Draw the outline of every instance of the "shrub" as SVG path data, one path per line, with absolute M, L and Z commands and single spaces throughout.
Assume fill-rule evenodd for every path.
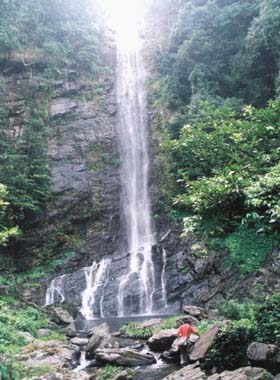
M 260 267 L 264 262 L 266 258 L 273 250 L 275 244 L 274 235 L 266 235 L 262 233 L 256 233 L 256 231 L 245 226 L 240 226 L 238 230 L 228 236 L 225 240 L 225 244 L 228 249 L 231 263 L 238 268 L 241 273 L 249 273 L 254 271 Z
M 246 355 L 247 347 L 256 335 L 256 325 L 254 321 L 246 319 L 241 319 L 243 320 L 229 322 L 219 333 L 217 336 L 213 346 L 209 351 L 202 366 L 204 369 L 209 370 L 214 367 L 216 367 L 218 372 L 225 370 L 233 370 L 248 364 Z
M 277 293 L 271 296 L 266 298 L 264 302 L 260 304 L 255 316 L 257 325 L 257 331 L 258 339 L 262 341 L 262 342 L 276 344 L 280 347 L 280 292 L 278 291 Z
M 115 378 L 119 373 L 120 372 L 120 368 L 110 365 L 106 365 L 106 366 L 100 369 L 98 373 L 98 380 L 111 380 Z
M 252 320 L 256 317 L 255 316 L 257 309 L 257 305 L 253 303 L 247 302 L 240 303 L 234 300 L 228 300 L 223 303 L 219 305 L 219 313 L 225 317 L 232 320 L 248 319 Z

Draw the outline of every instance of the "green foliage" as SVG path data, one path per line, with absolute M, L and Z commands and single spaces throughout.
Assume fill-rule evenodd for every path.
M 151 337 L 154 333 L 154 328 L 140 328 L 138 324 L 132 322 L 127 324 L 121 328 L 121 332 L 130 338 L 139 339 L 147 339 Z
M 106 366 L 100 369 L 98 373 L 97 378 L 99 380 L 113 380 L 119 373 L 121 368 L 110 365 L 106 365 Z
M 258 339 L 266 343 L 270 343 L 275 344 L 279 346 L 280 344 L 280 293 L 279 291 L 272 296 L 268 296 L 260 305 L 255 316 L 258 330 Z
M 240 112 L 227 105 L 219 107 L 208 102 L 199 102 L 189 107 L 182 121 L 176 137 L 172 132 L 166 136 L 162 149 L 169 159 L 169 170 L 172 180 L 178 184 L 171 189 L 174 201 L 172 214 L 185 214 L 184 221 L 185 233 L 197 232 L 207 239 L 216 239 L 212 247 L 228 248 L 232 264 L 239 266 L 242 273 L 253 271 L 261 265 L 277 243 L 280 229 L 279 218 L 279 207 L 280 176 L 279 165 L 280 117 L 280 100 L 275 100 L 263 109 L 256 109 L 250 106 L 246 107 Z
M 237 267 L 238 267 L 241 273 L 245 273 L 252 272 L 259 268 L 264 262 L 267 256 L 272 252 L 274 247 L 276 246 L 274 237 L 270 235 L 266 235 L 262 233 L 258 233 L 254 230 L 241 226 L 237 231 L 229 235 L 225 240 L 225 245 L 228 250 L 231 263 Z
M 257 310 L 257 305 L 251 302 L 251 303 L 247 301 L 242 303 L 240 303 L 234 300 L 228 300 L 223 303 L 219 305 L 219 313 L 225 317 L 232 320 L 249 319 L 251 320 L 255 318 L 255 314 Z
M 164 101 L 171 109 L 176 109 L 196 98 L 204 98 L 210 96 L 226 98 L 239 98 L 256 105 L 264 105 L 267 100 L 274 96 L 275 90 L 275 79 L 278 72 L 279 46 L 279 22 L 277 0 L 273 1 L 261 0 L 256 1 L 246 0 L 240 0 L 225 2 L 219 0 L 205 1 L 188 0 L 183 2 L 179 2 L 177 6 L 177 18 L 171 24 L 168 48 L 162 53 L 157 55 L 156 65 L 159 73 L 158 84 L 160 88 L 157 97 Z
M 121 328 L 121 332 L 131 338 L 138 339 L 147 339 L 161 330 L 166 329 L 178 328 L 181 323 L 181 321 L 184 317 L 185 316 L 176 315 L 178 316 L 173 316 L 166 319 L 161 323 L 152 327 L 140 328 L 138 323 L 132 322 L 125 325 Z
M 225 370 L 232 370 L 247 365 L 247 358 L 246 353 L 248 345 L 252 342 L 256 334 L 256 325 L 253 320 L 244 319 L 240 319 L 242 320 L 229 322 L 226 326 L 222 328 L 217 337 L 213 346 L 209 351 L 202 366 L 208 370 L 216 366 L 218 372 Z
M 258 303 L 254 303 L 246 301 L 242 303 L 232 300 L 227 301 L 220 305 L 219 311 L 224 317 L 233 320 L 225 326 L 218 335 L 213 346 L 210 350 L 203 365 L 208 370 L 215 366 L 220 371 L 227 369 L 232 370 L 247 365 L 246 352 L 248 346 L 252 341 L 256 341 L 279 345 L 280 343 L 280 294 L 279 291 L 274 294 L 263 299 L 260 299 Z
M 10 238 L 15 237 L 19 235 L 19 232 L 18 227 L 7 227 L 9 224 L 7 208 L 9 207 L 9 202 L 5 201 L 8 197 L 8 193 L 5 186 L 4 185 L 0 183 L 0 245 L 4 246 L 8 244 Z
M 53 75 L 61 75 L 61 71 L 68 64 L 74 64 L 80 73 L 95 74 L 100 68 L 98 49 L 102 36 L 97 24 L 97 2 L 90 3 L 86 0 L 82 0 L 78 4 L 75 0 L 67 1 L 51 0 L 47 2 L 40 0 L 24 0 L 19 2 L 16 0 L 11 0 L 8 2 L 3 2 L 0 6 L 0 58 L 20 59 L 35 62 L 44 62 L 47 71 Z
M 37 337 L 38 329 L 48 327 L 48 322 L 45 314 L 32 307 L 22 307 L 15 299 L 0 297 L 0 354 L 8 354 L 12 355 L 19 352 L 22 347 L 28 343 L 20 333 L 21 332 L 29 332 L 35 337 Z

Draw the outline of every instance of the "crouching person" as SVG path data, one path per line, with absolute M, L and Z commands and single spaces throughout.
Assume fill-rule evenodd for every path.
M 178 330 L 178 337 L 175 341 L 173 346 L 177 346 L 180 354 L 180 363 L 181 365 L 185 365 L 189 363 L 188 355 L 190 352 L 192 347 L 199 337 L 199 333 L 198 332 L 194 327 L 187 323 L 182 325 L 181 325 Z

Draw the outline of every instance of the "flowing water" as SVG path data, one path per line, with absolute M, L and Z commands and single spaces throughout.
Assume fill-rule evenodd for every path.
M 64 283 L 65 275 L 52 279 L 50 286 L 47 289 L 45 300 L 45 306 L 50 305 L 56 303 L 63 303 L 65 299 L 64 292 Z
M 93 261 L 92 266 L 83 269 L 82 281 L 85 281 L 86 287 L 80 294 L 81 304 L 80 313 L 87 320 L 99 317 L 111 316 L 109 309 L 103 310 L 103 303 L 108 304 L 108 293 L 105 286 L 110 285 L 109 296 L 116 298 L 116 309 L 113 314 L 119 317 L 131 315 L 151 315 L 157 311 L 167 308 L 166 283 L 166 253 L 163 249 L 156 251 L 157 259 L 153 261 L 153 247 L 156 243 L 152 225 L 149 191 L 149 138 L 147 116 L 147 77 L 143 57 L 143 40 L 139 35 L 138 25 L 134 11 L 133 1 L 130 5 L 126 4 L 127 19 L 116 26 L 117 57 L 116 79 L 118 112 L 117 129 L 121 160 L 121 179 L 122 191 L 121 195 L 123 218 L 126 235 L 126 244 L 125 251 L 130 253 L 126 274 L 115 273 L 114 258 L 112 260 L 104 259 L 98 263 Z M 46 292 L 46 304 L 51 304 L 57 302 L 71 302 L 71 296 L 69 292 L 68 282 L 71 275 L 55 278 Z
M 148 189 L 149 159 L 148 149 L 147 112 L 146 74 L 143 59 L 142 43 L 137 30 L 137 22 L 132 18 L 130 24 L 125 26 L 125 28 L 119 27 L 117 31 L 117 78 L 118 122 L 118 130 L 122 161 L 121 177 L 122 181 L 122 201 L 126 227 L 127 247 L 130 254 L 130 266 L 129 273 L 120 280 L 118 300 L 119 306 L 119 316 L 125 315 L 124 289 L 130 284 L 131 278 L 137 275 L 140 298 L 139 310 L 140 314 L 153 312 L 153 297 L 155 290 L 155 279 L 154 266 L 152 258 L 152 247 L 155 243 L 152 229 L 149 194 Z
M 103 317 L 102 302 L 103 290 L 105 285 L 108 278 L 108 272 L 110 265 L 110 259 L 105 259 L 98 264 L 94 261 L 92 265 L 93 266 L 84 268 L 84 270 L 86 281 L 86 287 L 81 296 L 82 298 L 82 306 L 80 312 L 84 317 L 86 319 L 92 319 L 99 316 Z

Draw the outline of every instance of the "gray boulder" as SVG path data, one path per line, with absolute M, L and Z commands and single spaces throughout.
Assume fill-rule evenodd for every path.
M 261 367 L 269 370 L 275 374 L 279 373 L 280 369 L 280 353 L 276 345 L 260 343 L 258 342 L 254 342 L 249 345 L 247 352 L 247 356 L 250 361 L 250 365 Z
M 119 349 L 113 349 L 106 348 L 108 349 L 97 349 L 95 353 L 95 358 L 98 362 L 130 367 L 143 366 L 154 364 L 156 361 L 154 357 L 151 353 L 142 353 L 132 349 L 127 348 Z
M 51 320 L 56 323 L 59 324 L 65 325 L 69 325 L 72 323 L 74 323 L 74 321 L 71 315 L 67 311 L 60 307 L 53 307 L 52 310 Z
M 144 322 L 138 325 L 140 329 L 141 328 L 149 328 L 157 326 L 163 323 L 164 322 L 163 319 L 151 319 L 149 320 Z
M 41 337 L 45 337 L 50 335 L 52 331 L 51 330 L 46 328 L 43 328 L 38 330 L 38 335 Z
M 70 340 L 71 344 L 78 346 L 86 346 L 88 343 L 89 342 L 87 338 L 84 338 L 76 337 Z
M 189 357 L 191 361 L 195 362 L 195 361 L 203 359 L 208 351 L 210 349 L 214 342 L 216 337 L 220 330 L 223 325 L 222 324 L 218 324 L 214 326 L 199 338 L 199 339 L 195 344 L 193 349 Z
M 110 331 L 109 326 L 105 323 L 95 327 L 88 332 L 88 336 L 90 336 L 89 342 L 88 343 L 86 347 L 86 358 L 89 360 L 94 358 L 96 349 L 104 347 L 106 342 L 110 339 L 110 334 L 109 336 Z
M 23 332 L 21 331 L 17 334 L 24 338 L 26 342 L 30 343 L 34 341 L 35 339 L 33 335 L 28 332 Z
M 76 328 L 74 322 L 71 323 L 66 327 L 65 332 L 66 336 L 70 338 L 72 338 L 76 336 L 77 334 Z
M 183 307 L 183 312 L 188 315 L 189 315 L 198 319 L 202 319 L 207 318 L 208 315 L 206 310 L 202 308 L 195 306 L 191 305 L 187 305 Z
M 151 350 L 154 351 L 159 352 L 163 352 L 168 350 L 171 348 L 172 344 L 177 337 L 177 334 L 178 330 L 176 329 L 165 329 L 167 330 L 162 330 L 155 334 L 150 338 L 149 339 L 147 343 Z
M 279 348 L 275 345 L 254 342 L 249 345 L 249 346 L 247 350 L 247 355 L 248 359 L 254 362 L 264 362 L 268 361 L 275 356 Z
M 260 368 L 248 367 L 243 367 L 245 368 L 241 368 L 234 371 L 226 371 L 220 374 L 216 374 L 209 377 L 208 380 L 273 380 L 274 378 L 271 374 L 264 369 Z
M 177 371 L 173 372 L 169 375 L 162 380 L 207 380 L 207 377 L 203 371 L 196 365 L 191 365 L 183 368 Z

